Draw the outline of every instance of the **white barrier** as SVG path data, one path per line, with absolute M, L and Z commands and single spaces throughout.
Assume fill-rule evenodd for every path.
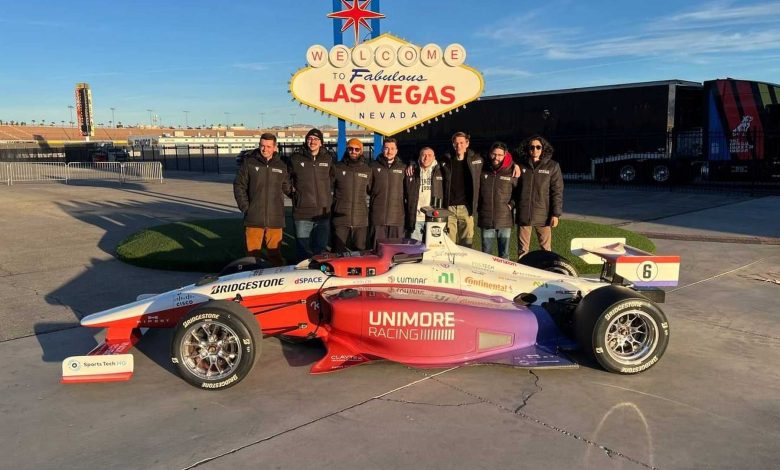
M 122 181 L 163 181 L 163 171 L 161 162 L 127 162 L 122 164 Z
M 11 185 L 16 182 L 26 182 L 67 181 L 67 167 L 65 163 L 57 162 L 41 162 L 37 163 L 17 162 L 7 163 L 8 167 L 8 179 L 7 184 Z
M 161 162 L 129 162 L 125 163 L 113 162 L 73 162 L 69 163 L 57 162 L 9 162 L 0 164 L 0 180 L 9 185 L 19 182 L 39 182 L 62 181 L 66 183 L 71 180 L 88 181 L 115 181 L 121 183 L 128 181 L 163 181 L 163 171 Z
M 67 172 L 68 180 L 93 181 L 115 181 L 122 182 L 122 163 L 116 162 L 72 162 L 67 164 Z

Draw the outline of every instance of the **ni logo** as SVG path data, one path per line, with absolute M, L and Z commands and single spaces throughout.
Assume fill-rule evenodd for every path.
M 438 282 L 441 284 L 450 284 L 455 282 L 454 277 L 454 273 L 443 273 L 438 276 Z

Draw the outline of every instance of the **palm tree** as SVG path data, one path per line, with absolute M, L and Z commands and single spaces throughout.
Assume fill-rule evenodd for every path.
M 31 120 L 33 127 L 36 123 L 36 120 L 34 119 L 32 120 Z

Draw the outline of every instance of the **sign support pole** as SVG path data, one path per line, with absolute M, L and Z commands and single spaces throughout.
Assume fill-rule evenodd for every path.
M 377 159 L 381 152 L 382 148 L 383 140 L 383 136 L 377 133 L 374 133 L 373 159 Z M 377 38 L 380 34 L 380 25 L 379 18 L 371 19 L 371 35 L 372 39 Z M 381 13 L 380 4 L 380 0 L 374 0 L 373 5 L 377 13 Z
M 336 159 L 340 160 L 346 149 L 346 125 L 345 120 L 339 118 L 337 126 L 337 152 Z M 333 28 L 334 46 L 337 45 L 343 44 L 343 34 L 341 30 L 341 20 L 333 18 Z M 341 6 L 340 0 L 333 0 L 333 11 L 335 12 L 340 10 Z

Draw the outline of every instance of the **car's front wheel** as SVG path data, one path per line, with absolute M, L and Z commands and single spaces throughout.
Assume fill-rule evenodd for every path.
M 175 331 L 171 349 L 171 358 L 182 378 L 190 384 L 199 388 L 211 390 L 223 389 L 236 385 L 249 374 L 260 352 L 259 338 L 262 338 L 258 321 L 246 308 L 234 302 L 226 301 L 212 301 L 194 309 L 180 319 Z
M 669 326 L 666 317 L 657 305 L 640 294 L 621 286 L 606 286 L 588 293 L 580 303 L 575 312 L 575 327 L 578 340 L 585 351 L 594 357 L 606 371 L 624 374 L 633 374 L 641 372 L 655 365 L 665 352 L 669 339 Z

